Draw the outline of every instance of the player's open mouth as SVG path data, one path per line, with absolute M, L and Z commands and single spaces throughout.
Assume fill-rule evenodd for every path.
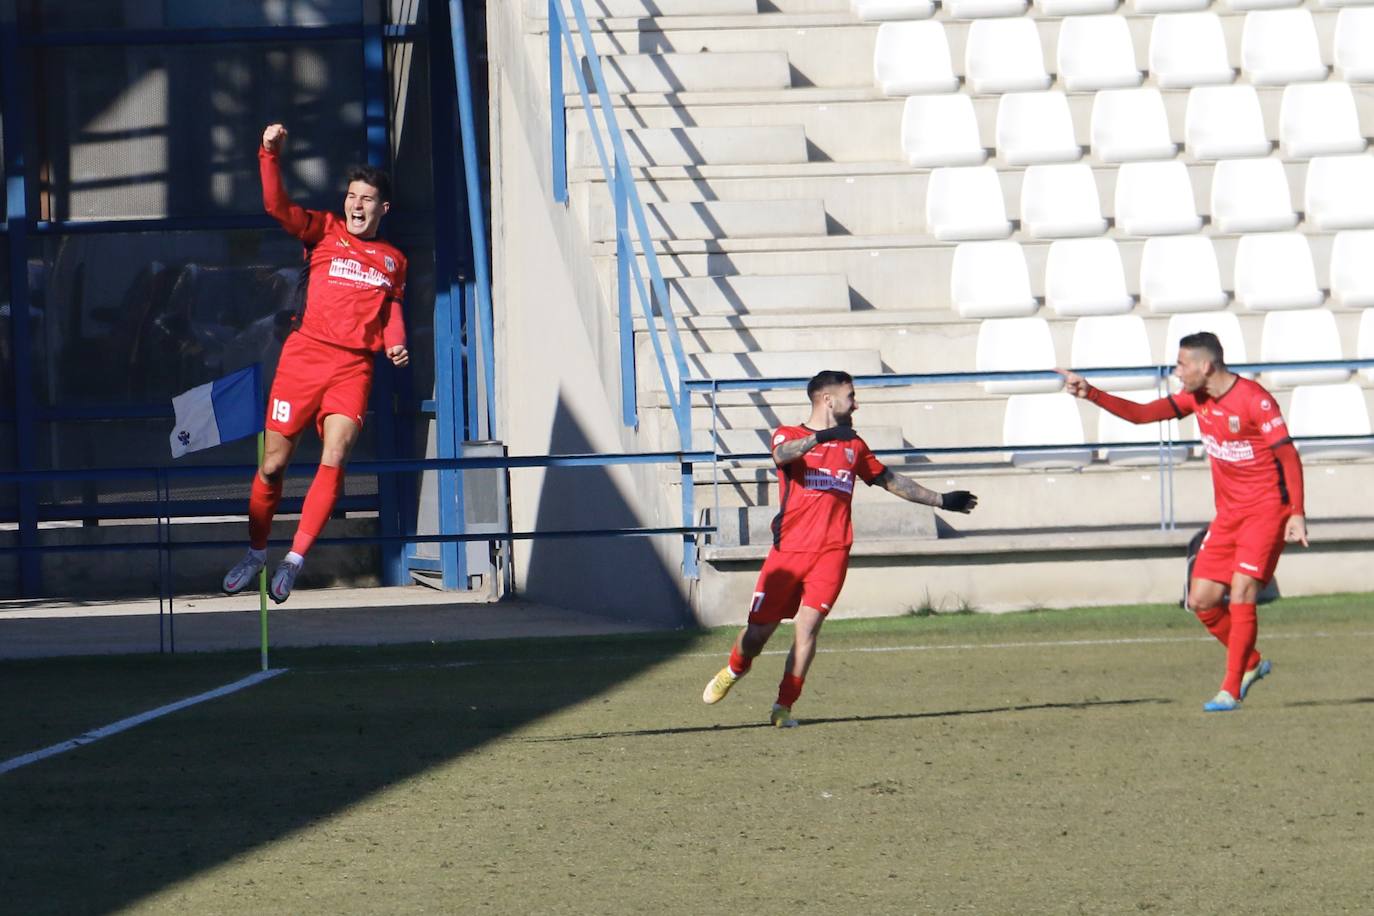
M 366 219 L 364 215 L 355 213 L 356 214 L 350 214 L 349 219 L 352 224 L 361 228 L 366 223 Z

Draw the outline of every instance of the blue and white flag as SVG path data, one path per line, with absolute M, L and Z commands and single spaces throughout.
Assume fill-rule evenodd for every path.
M 170 445 L 173 458 L 255 434 L 261 430 L 263 417 L 259 402 L 259 364 L 254 365 L 217 380 L 193 388 L 172 398 L 176 426 L 170 436 Z

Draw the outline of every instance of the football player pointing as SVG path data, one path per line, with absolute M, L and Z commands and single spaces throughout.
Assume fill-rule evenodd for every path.
M 889 470 L 872 453 L 851 424 L 857 407 L 852 376 L 842 371 L 822 371 L 810 380 L 807 388 L 812 412 L 804 425 L 778 427 L 772 439 L 772 456 L 779 471 L 779 511 L 772 524 L 774 542 L 758 578 L 748 621 L 736 639 L 727 664 L 706 686 L 702 699 L 709 704 L 719 702 L 749 669 L 783 619 L 795 619 L 795 635 L 769 721 L 780 728 L 797 725 L 790 715 L 816 651 L 816 638 L 844 583 L 852 541 L 851 500 L 856 478 L 912 502 L 967 514 L 977 505 L 977 498 L 966 490 L 939 494 Z
M 1256 599 L 1261 589 L 1272 577 L 1285 543 L 1308 544 L 1305 520 L 1303 471 L 1300 458 L 1272 395 L 1261 386 L 1228 370 L 1218 338 L 1208 331 L 1182 337 L 1175 370 L 1183 391 L 1143 405 L 1104 393 L 1076 374 L 1062 369 L 1067 391 L 1133 423 L 1159 422 L 1195 414 L 1212 473 L 1216 512 L 1193 568 L 1187 605 L 1227 650 L 1226 672 L 1219 691 L 1203 708 L 1210 712 L 1235 710 L 1254 683 L 1268 674 L 1272 666 L 1255 648 L 1257 633 Z

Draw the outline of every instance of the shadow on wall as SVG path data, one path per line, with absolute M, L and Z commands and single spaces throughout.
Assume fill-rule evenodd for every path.
M 530 541 L 524 596 L 556 605 L 658 625 L 677 625 L 693 623 L 686 601 L 684 583 L 677 563 L 668 564 L 647 537 L 586 538 Z M 643 527 L 649 525 L 626 502 L 606 467 L 549 468 L 539 495 L 537 530 Z M 561 396 L 550 433 L 549 454 L 583 454 L 597 451 Z

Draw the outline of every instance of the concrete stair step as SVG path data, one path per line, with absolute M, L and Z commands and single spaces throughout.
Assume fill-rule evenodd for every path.
M 826 232 L 826 216 L 823 201 L 811 199 L 779 199 L 766 200 L 688 201 L 645 204 L 645 215 L 651 237 L 657 240 L 699 240 L 723 238 L 773 238 L 789 235 L 817 235 Z M 608 205 L 597 205 L 590 212 L 592 241 L 612 241 L 615 237 L 614 210 Z
M 736 316 L 763 313 L 781 313 L 789 317 L 800 314 L 850 311 L 849 285 L 843 274 L 806 274 L 786 276 L 760 276 L 744 275 L 717 277 L 684 277 L 668 281 L 672 314 L 686 321 L 689 316 Z
M 589 19 L 665 17 L 704 17 L 756 15 L 759 11 L 758 0 L 583 0 L 583 8 Z M 548 20 L 548 0 L 524 0 L 523 10 L 526 17 L 537 20 Z M 572 3 L 563 0 L 562 5 L 571 22 L 575 22 Z
M 885 503 L 865 502 L 853 506 L 852 517 L 855 539 L 931 540 L 938 537 L 934 510 L 930 507 L 915 505 L 894 498 Z M 773 542 L 772 523 L 778 512 L 774 506 L 723 508 L 717 519 L 711 509 L 706 511 L 705 522 L 717 524 L 719 530 L 708 538 L 711 548 L 750 546 L 771 547 Z
M 753 428 L 717 428 L 714 432 L 715 444 L 719 454 L 744 454 L 767 453 L 771 450 L 772 427 Z M 902 432 L 899 426 L 886 426 L 866 425 L 861 433 L 865 442 L 872 449 L 904 447 Z M 693 431 L 695 448 L 709 451 L 712 447 L 712 430 L 708 428 L 698 428 Z
M 786 54 L 778 51 L 740 51 L 708 53 L 615 54 L 602 56 L 602 65 L 608 91 L 612 93 L 641 92 L 690 92 L 787 88 L 793 82 Z M 565 65 L 565 94 L 577 94 L 579 90 L 569 64 Z M 586 72 L 588 86 L 592 85 L 591 74 Z
M 879 354 L 872 350 L 777 350 L 766 352 L 718 352 L 690 354 L 687 358 L 689 367 L 695 377 L 726 379 L 792 375 L 811 376 L 826 368 L 855 367 L 847 370 L 859 374 L 877 373 L 883 371 Z M 640 373 L 640 384 L 657 387 L 657 379 L 645 380 L 645 373 Z
M 805 133 L 801 125 L 776 125 L 719 127 L 627 128 L 623 137 L 627 156 L 632 166 L 678 166 L 764 164 L 792 164 L 806 162 L 808 157 Z M 594 175 L 602 173 L 591 131 L 581 130 L 571 134 L 569 163 L 570 169 L 595 169 Z M 609 162 L 614 155 L 609 144 L 604 148 Z

